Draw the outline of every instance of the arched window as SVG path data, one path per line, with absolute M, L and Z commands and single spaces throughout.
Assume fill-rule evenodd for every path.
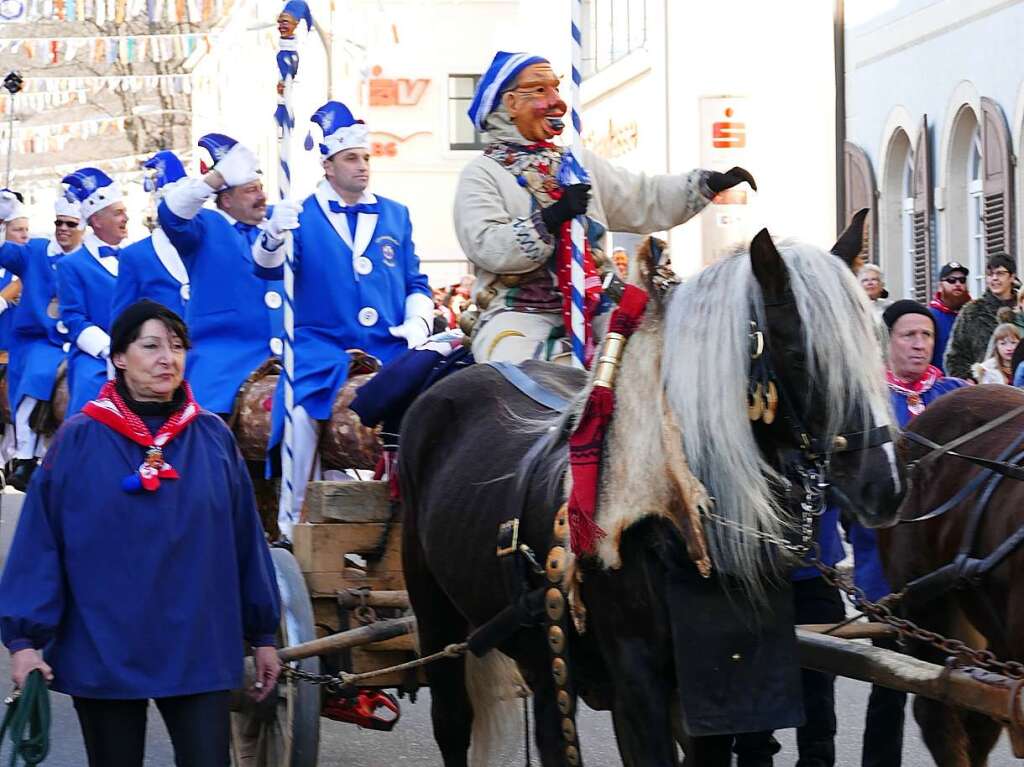
M 913 289 L 913 154 L 911 141 L 908 132 L 902 127 L 897 127 L 891 134 L 884 156 L 880 187 L 879 212 L 879 262 L 885 274 L 886 287 L 893 298 L 910 297 Z M 906 207 L 906 201 L 910 197 L 909 213 Z
M 948 251 L 943 253 L 943 262 L 958 261 L 967 265 L 971 271 L 971 289 L 977 294 L 976 278 L 983 277 L 983 268 L 979 269 L 979 257 L 983 264 L 984 256 L 979 256 L 978 237 L 980 231 L 978 203 L 983 202 L 979 174 L 983 161 L 979 139 L 979 118 L 971 104 L 963 104 L 956 113 L 945 159 L 947 171 L 945 216 L 948 233 Z
M 972 138 L 966 173 L 967 182 L 966 189 L 967 200 L 966 205 L 968 233 L 967 265 L 970 270 L 971 277 L 969 283 L 973 296 L 981 295 L 985 288 L 984 276 L 986 256 L 985 251 L 984 202 L 983 169 L 984 161 L 982 151 L 981 133 L 979 127 L 975 127 Z
M 890 289 L 892 295 L 906 298 L 912 295 L 912 287 L 914 283 L 914 261 L 915 255 L 914 232 L 914 161 L 908 147 L 903 166 L 899 200 L 900 208 L 900 236 L 899 241 L 900 269 L 899 273 L 901 280 L 898 291 Z

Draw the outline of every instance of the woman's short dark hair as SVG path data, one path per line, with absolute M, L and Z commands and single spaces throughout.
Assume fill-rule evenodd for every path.
M 144 324 L 151 319 L 160 321 L 168 331 L 178 337 L 186 350 L 192 347 L 187 326 L 180 316 L 166 306 L 150 300 L 144 299 L 128 307 L 115 319 L 111 329 L 111 354 L 126 352 L 128 346 L 139 338 Z

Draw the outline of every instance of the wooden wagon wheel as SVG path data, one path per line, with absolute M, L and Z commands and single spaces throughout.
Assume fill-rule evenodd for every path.
M 232 712 L 232 764 L 236 767 L 316 767 L 318 754 L 321 704 L 321 691 L 319 687 L 282 676 L 275 693 L 262 704 L 244 702 Z M 316 639 L 311 600 L 303 577 L 295 558 L 285 549 L 271 549 L 281 598 L 282 620 L 278 635 L 280 646 L 285 647 Z M 313 657 L 296 662 L 300 669 L 312 673 L 319 673 L 319 658 Z

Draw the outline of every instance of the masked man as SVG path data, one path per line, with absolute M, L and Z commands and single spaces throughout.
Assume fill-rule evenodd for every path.
M 5 243 L 0 249 L 0 267 L 19 277 L 25 288 L 21 296 L 13 328 L 10 347 L 9 392 L 15 424 L 14 468 L 8 482 L 17 489 L 24 490 L 46 446 L 43 437 L 32 428 L 34 410 L 49 404 L 58 368 L 65 356 L 68 329 L 59 320 L 59 306 L 57 296 L 57 268 L 62 259 L 80 248 L 84 226 L 78 205 L 59 195 L 55 205 L 54 235 L 52 239 L 34 238 L 24 245 Z
M 168 307 L 180 316 L 185 317 L 189 293 L 189 275 L 179 254 L 161 228 L 155 228 L 151 235 L 125 248 L 120 255 L 119 271 L 112 304 L 111 315 L 116 318 L 125 309 L 143 299 L 148 299 Z M 172 185 L 186 176 L 185 171 L 179 159 L 171 152 L 166 150 L 157 153 L 143 165 L 152 172 L 144 182 L 145 189 L 154 193 L 158 202 Z
M 268 211 L 256 157 L 250 149 L 223 134 L 209 134 L 201 138 L 198 144 L 209 152 L 214 162 L 212 169 L 199 179 L 182 179 L 166 192 L 157 210 L 161 228 L 182 259 L 189 282 L 189 302 L 187 316 L 193 347 L 189 356 L 187 375 L 197 401 L 204 407 L 223 416 L 232 411 L 235 397 L 246 378 L 271 355 L 281 354 L 283 289 L 280 281 L 267 283 L 255 275 L 251 249 Z M 215 200 L 216 209 L 204 208 L 204 202 Z
M 367 128 L 340 102 L 328 102 L 312 118 L 322 129 L 325 139 L 320 146 L 325 178 L 299 208 L 293 203 L 279 203 L 253 253 L 261 275 L 278 280 L 282 277 L 284 231 L 294 228 L 295 290 L 295 385 L 294 508 L 282 508 L 278 520 L 283 534 L 287 535 L 301 505 L 305 484 L 314 465 L 319 421 L 329 419 L 336 394 L 347 378 L 348 360 L 346 349 L 358 348 L 386 362 L 426 340 L 432 331 L 434 305 L 426 276 L 420 272 L 408 209 L 403 204 L 369 193 L 369 144 Z M 281 433 L 283 402 L 279 392 L 274 406 L 275 426 L 271 444 L 275 444 Z
M 566 106 L 558 94 L 559 81 L 546 59 L 522 53 L 499 52 L 482 78 L 469 110 L 470 120 L 489 138 L 485 151 L 462 171 L 457 191 L 454 217 L 457 236 L 467 257 L 478 267 L 475 298 L 481 313 L 475 329 L 472 350 L 477 361 L 547 359 L 561 356 L 567 350 L 566 331 L 570 272 L 563 229 L 574 217 L 585 216 L 588 250 L 592 251 L 586 267 L 586 320 L 591 322 L 600 299 L 599 271 L 611 269 L 603 253 L 607 230 L 646 234 L 680 225 L 702 210 L 717 193 L 745 181 L 753 185 L 753 177 L 738 167 L 724 174 L 698 169 L 681 176 L 646 176 L 617 169 L 586 150 L 581 159 L 590 183 L 577 183 L 582 171 L 569 176 L 566 150 L 551 143 L 562 131 Z
M 110 308 L 117 276 L 119 247 L 127 235 L 128 214 L 120 192 L 113 180 L 99 169 L 88 167 L 79 170 L 63 179 L 73 200 L 77 202 L 89 228 L 78 251 L 62 259 L 57 270 L 57 291 L 60 308 L 60 319 L 71 343 L 68 364 L 69 401 L 67 416 L 77 413 L 85 403 L 96 397 L 107 379 L 109 351 Z

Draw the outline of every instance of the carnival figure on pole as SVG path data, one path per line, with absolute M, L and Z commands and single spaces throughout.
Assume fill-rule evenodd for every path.
M 463 169 L 457 190 L 454 217 L 457 236 L 467 257 L 478 267 L 474 299 L 481 312 L 473 334 L 472 351 L 477 361 L 568 360 L 572 349 L 568 333 L 571 311 L 571 250 L 568 231 L 572 218 L 585 215 L 584 284 L 584 317 L 590 352 L 595 347 L 591 325 L 602 309 L 600 273 L 612 267 L 604 254 L 607 231 L 645 233 L 677 227 L 701 211 L 718 193 L 744 182 L 756 188 L 752 175 L 738 166 L 725 173 L 697 169 L 681 175 L 648 176 L 619 169 L 586 149 L 578 159 L 590 182 L 573 183 L 565 165 L 570 154 L 552 141 L 564 131 L 567 108 L 559 93 L 559 79 L 544 56 L 498 51 L 480 82 L 469 110 L 470 121 L 488 138 L 484 153 Z
M 325 177 L 299 207 L 286 201 L 279 204 L 252 252 L 258 275 L 280 280 L 284 265 L 284 233 L 292 230 L 295 278 L 295 446 L 293 507 L 280 509 L 279 524 L 284 532 L 301 506 L 305 482 L 314 472 L 320 421 L 329 419 L 336 394 L 346 379 L 350 357 L 345 350 L 359 348 L 386 363 L 405 350 L 425 342 L 432 329 L 433 303 L 427 277 L 421 273 L 413 239 L 408 207 L 370 192 L 369 142 L 367 126 L 339 102 L 327 102 L 311 118 L 323 131 L 323 141 L 319 146 Z M 274 401 L 271 446 L 280 442 L 283 423 L 281 384 Z

